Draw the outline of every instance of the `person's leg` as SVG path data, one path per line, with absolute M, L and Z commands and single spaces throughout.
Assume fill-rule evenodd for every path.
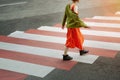
M 82 55 L 88 53 L 88 50 L 84 50 L 83 46 L 84 38 L 82 34 L 83 33 L 81 33 L 79 28 L 75 28 L 74 33 L 74 35 L 77 35 L 72 37 L 74 37 L 74 40 L 76 47 L 80 49 L 79 51 L 80 55 Z
M 64 54 L 65 55 L 69 55 L 67 53 L 69 48 L 67 47 L 65 47 Z
M 67 28 L 67 33 L 66 37 L 67 37 L 64 50 L 63 59 L 64 60 L 72 60 L 72 56 L 71 58 L 67 53 L 69 48 L 74 48 L 75 47 L 74 42 L 72 38 L 72 29 L 71 28 Z
M 69 48 L 67 47 L 66 46 L 64 52 L 63 56 L 63 60 L 71 60 L 74 59 L 67 54 Z

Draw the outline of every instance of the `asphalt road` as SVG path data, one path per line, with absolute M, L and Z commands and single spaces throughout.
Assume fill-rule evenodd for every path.
M 64 8 L 67 3 L 71 2 L 71 0 L 0 0 L 0 20 L 10 20 L 22 18 L 36 16 L 51 14 L 55 13 L 59 13 L 64 11 Z M 82 15 L 83 15 L 82 13 L 83 11 L 81 10 L 87 10 L 88 13 L 86 15 L 86 16 L 89 15 L 90 12 L 91 14 L 92 12 L 93 14 L 93 9 L 92 11 L 91 9 L 102 7 L 104 6 L 117 5 L 119 2 L 120 4 L 120 1 L 118 0 L 109 0 L 105 1 L 101 0 L 81 0 L 79 4 L 79 7 Z M 98 13 L 98 11 L 94 10 L 97 12 L 94 12 L 95 13 Z M 102 13 L 101 11 L 99 14 Z

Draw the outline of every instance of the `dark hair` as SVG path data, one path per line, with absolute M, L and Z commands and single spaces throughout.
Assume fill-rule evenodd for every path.
M 74 2 L 78 2 L 80 0 L 71 0 Z

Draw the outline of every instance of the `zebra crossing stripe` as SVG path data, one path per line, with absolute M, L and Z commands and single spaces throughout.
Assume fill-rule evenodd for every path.
M 33 40 L 42 41 L 56 43 L 64 44 L 65 42 L 65 38 L 60 37 L 48 36 L 42 35 L 38 35 L 26 33 L 19 31 L 15 31 L 17 32 L 12 33 L 10 36 L 18 38 L 30 39 Z M 120 43 L 113 43 L 105 42 L 97 41 L 89 40 L 85 40 L 84 46 L 87 47 L 99 48 L 111 50 L 115 50 L 119 51 L 120 49 Z
M 0 42 L 0 49 L 13 51 L 26 53 L 29 54 L 39 55 L 43 56 L 56 58 L 61 59 L 62 59 L 62 54 L 60 54 L 64 52 L 60 50 L 49 49 L 45 48 L 35 47 L 23 45 L 10 43 Z M 75 56 L 74 58 L 73 56 L 74 59 L 72 60 L 80 62 L 87 63 L 91 64 L 95 62 L 94 61 L 99 57 L 94 55 L 89 55 L 89 54 L 85 56 L 79 56 L 79 58 L 77 58 L 76 59 L 76 54 L 77 56 L 80 55 L 75 53 L 75 52 L 69 52 L 70 55 Z M 85 60 L 88 59 L 90 60 Z
M 3 69 L 16 72 L 23 73 L 23 74 L 27 74 L 35 76 L 42 77 L 43 78 L 44 77 L 49 73 L 55 69 L 54 67 L 51 67 L 40 65 L 29 63 L 19 61 L 8 59 L 0 58 L 0 69 Z
M 12 37 L 0 36 L 0 41 L 3 42 L 11 43 L 16 44 L 26 45 L 30 46 L 39 47 L 45 48 L 58 50 L 62 50 L 63 52 L 64 48 L 64 45 L 63 44 L 55 43 L 40 41 L 32 40 L 28 39 L 16 38 Z M 106 57 L 110 57 L 114 58 L 117 53 L 117 51 L 113 50 L 109 50 L 97 48 L 83 47 L 86 49 L 90 51 L 90 53 L 94 55 L 94 54 L 97 55 Z M 69 49 L 69 51 L 77 53 L 79 53 L 78 50 L 79 49 Z M 9 52 L 8 52 L 6 53 L 11 53 Z M 63 66 L 59 67 L 60 68 Z M 68 68 L 67 69 L 68 71 Z
M 111 32 L 103 31 L 89 30 L 81 30 L 82 34 L 87 35 L 93 35 L 98 36 L 111 37 L 115 37 L 120 38 L 120 32 Z M 39 30 L 51 31 L 56 32 L 61 32 L 66 33 L 67 31 L 67 29 L 62 30 L 61 28 L 55 27 L 46 26 L 42 26 L 37 29 Z
M 95 18 L 84 18 L 83 21 L 90 22 L 95 22 L 104 23 L 108 23 L 119 24 L 120 22 L 119 20 L 109 20 L 101 19 L 97 18 L 99 19 Z
M 81 28 L 81 30 L 92 30 L 101 31 L 114 32 L 112 31 L 116 32 L 120 32 L 120 29 L 118 28 L 112 28 L 110 27 L 111 28 L 107 27 L 94 26 L 87 26 L 90 28 Z M 54 25 L 54 27 L 58 27 L 61 28 L 62 24 L 58 23 Z M 120 21 L 117 22 L 120 23 Z M 91 22 L 90 20 L 89 22 Z M 88 22 L 88 19 L 87 20 Z M 98 21 L 99 23 L 99 20 Z
M 42 56 L 40 55 L 34 55 L 20 52 L 5 50 L 1 50 L 0 48 L 0 54 L 1 52 L 0 56 L 1 58 L 5 58 L 19 61 L 31 63 L 35 64 L 40 65 L 48 66 L 58 68 L 56 69 L 69 70 L 78 62 L 74 61 L 69 61 L 69 63 L 64 61 L 61 59 L 54 58 Z
M 83 35 L 86 41 L 87 40 L 93 40 L 106 42 L 119 43 L 120 43 L 120 38 L 113 37 L 115 38 L 111 37 L 98 36 L 90 35 Z M 26 33 L 35 34 L 42 35 L 53 36 L 66 37 L 66 33 L 58 32 L 47 31 L 43 30 L 30 29 L 24 32 Z M 107 38 L 107 39 L 106 40 L 106 38 Z
M 115 16 L 94 16 L 93 19 L 97 19 L 106 20 L 120 20 L 120 17 L 115 17 L 117 16 L 113 17 Z M 109 25 L 108 24 L 108 26 L 109 26 Z
M 85 22 L 88 26 L 92 26 L 103 27 L 107 27 L 116 28 L 120 28 L 120 24 L 117 24 L 113 23 L 115 24 L 111 23 L 106 23 L 94 22 L 86 22 L 85 20 Z

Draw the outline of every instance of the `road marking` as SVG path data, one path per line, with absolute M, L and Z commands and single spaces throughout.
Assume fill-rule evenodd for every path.
M 8 59 L 0 58 L 0 69 L 8 70 L 17 72 L 26 74 L 40 77 L 44 77 L 49 73 L 55 69 L 54 67 L 51 67 L 40 65 L 29 63 L 19 61 Z
M 108 16 L 94 16 L 93 19 L 97 19 L 106 20 L 120 20 L 120 17 Z
M 27 53 L 28 54 L 39 55 L 49 57 L 55 58 L 62 59 L 62 55 L 63 51 L 59 50 L 45 48 L 37 47 L 23 45 L 10 43 L 0 42 L 0 49 L 13 51 Z M 88 54 L 84 56 L 79 56 L 81 55 L 74 53 L 76 52 L 69 52 L 69 54 L 75 56 L 74 58 L 73 56 L 73 60 L 76 61 L 80 62 L 87 63 L 91 64 L 95 62 L 93 61 L 97 61 L 95 60 L 99 57 L 95 55 L 90 55 Z M 78 56 L 80 57 L 75 57 Z
M 120 43 L 120 38 L 113 37 L 109 37 L 105 36 L 107 37 L 102 36 L 92 35 L 87 34 L 86 36 L 84 33 L 83 37 L 84 35 L 85 40 L 93 40 L 100 41 L 107 42 Z M 40 35 L 55 36 L 62 37 L 66 37 L 66 33 L 58 32 L 49 31 L 43 30 L 30 29 L 24 32 L 27 33 Z M 0 38 L 2 38 L 1 35 Z M 113 30 L 114 30 L 114 29 L 113 28 Z
M 92 26 L 95 27 L 93 26 L 100 27 L 106 27 L 110 28 L 108 27 L 115 28 L 120 28 L 120 24 L 116 24 L 114 23 L 115 24 L 111 23 L 106 23 L 94 22 L 86 22 L 85 20 L 85 22 L 88 26 Z M 106 17 L 105 19 L 107 19 Z M 119 19 L 120 21 L 120 18 Z
M 67 62 L 65 62 L 61 59 L 60 59 L 49 57 L 38 55 L 28 54 L 26 53 L 13 51 L 5 50 L 0 49 L 0 56 L 1 58 L 5 58 L 19 61 L 31 63 L 39 65 L 39 64 L 42 65 L 47 66 L 54 67 L 58 69 L 67 70 L 71 70 L 72 66 L 73 68 L 75 64 L 76 65 L 77 62 L 75 61 L 69 61 L 69 63 Z
M 45 48 L 58 50 L 62 50 L 63 52 L 64 48 L 63 46 L 65 45 L 63 44 L 55 43 L 40 41 L 32 40 L 28 39 L 16 38 L 12 37 L 0 36 L 0 42 L 4 42 L 16 44 L 26 45 L 30 46 L 39 47 Z M 97 55 L 101 56 L 110 57 L 114 58 L 117 53 L 117 51 L 113 50 L 109 50 L 97 48 L 95 48 L 86 47 L 84 48 L 90 51 L 90 54 Z M 78 51 L 80 50 L 76 49 L 69 49 L 70 52 L 74 52 L 78 54 L 79 52 Z M 3 52 L 1 51 L 0 51 L 1 53 Z
M 88 29 L 89 30 L 81 30 L 82 33 L 86 35 L 94 35 L 99 36 L 112 37 L 116 37 L 120 38 L 120 32 L 112 32 L 108 31 L 110 32 L 106 31 L 100 31 Z M 42 27 L 38 28 L 38 30 L 42 30 L 51 31 L 58 32 L 62 32 L 66 33 L 67 31 L 66 27 L 63 31 L 62 29 L 57 27 L 54 27 L 50 26 L 52 27 L 48 26 L 40 26 Z
M 119 20 L 111 20 L 99 19 L 89 18 L 85 18 L 81 20 L 84 20 L 82 21 L 93 22 L 98 22 L 102 23 L 100 22 L 105 23 L 114 23 L 112 24 L 116 23 L 119 24 L 120 22 Z M 114 15 L 113 17 L 115 17 Z
M 18 38 L 30 39 L 33 40 L 42 41 L 55 43 L 64 44 L 66 39 L 62 37 L 49 36 L 41 35 L 32 34 L 26 33 L 20 31 L 16 31 L 11 34 L 10 35 L 10 36 Z M 99 48 L 111 50 L 120 50 L 120 44 L 118 43 L 103 42 L 101 41 L 87 40 L 85 40 L 84 46 L 86 47 L 90 47 Z
M 0 7 L 11 6 L 15 5 L 26 4 L 28 2 L 16 2 L 18 3 L 13 3 L 5 4 L 1 4 Z

